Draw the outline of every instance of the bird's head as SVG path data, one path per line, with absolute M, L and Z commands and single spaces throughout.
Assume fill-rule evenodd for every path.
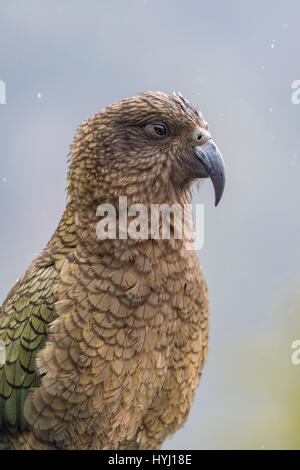
M 177 193 L 191 188 L 192 182 L 199 178 L 211 178 L 215 191 L 215 204 L 217 205 L 223 193 L 225 178 L 223 161 L 220 152 L 212 139 L 204 118 L 180 94 L 168 95 L 158 92 L 145 92 L 139 96 L 123 100 L 113 104 L 91 117 L 80 126 L 71 148 L 71 153 L 68 189 L 70 194 L 82 200 L 98 202 L 113 195 L 115 196 L 124 195 L 134 197 L 137 203 L 149 196 L 153 202 L 155 195 L 160 195 L 160 201 L 171 192 Z

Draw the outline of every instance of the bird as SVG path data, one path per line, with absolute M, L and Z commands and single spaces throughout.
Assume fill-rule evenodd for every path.
M 55 232 L 46 246 L 11 290 L 0 308 L 0 343 L 5 351 L 5 358 L 0 365 L 0 448 L 34 450 L 82 449 L 99 450 L 157 449 L 187 421 L 207 355 L 209 328 L 209 300 L 207 286 L 195 251 L 188 242 L 195 239 L 190 205 L 193 184 L 210 177 L 214 187 L 216 206 L 221 199 L 226 181 L 222 154 L 213 140 L 204 116 L 179 93 L 146 92 L 111 104 L 82 123 L 78 128 L 68 156 L 67 195 L 66 208 Z M 121 196 L 126 198 L 128 207 L 145 206 L 149 211 L 154 207 L 188 207 L 184 233 L 181 238 L 175 236 L 177 219 L 170 214 L 170 237 L 100 237 L 97 230 L 100 221 L 98 208 L 109 205 L 116 208 L 116 225 L 120 226 L 122 212 L 118 205 Z

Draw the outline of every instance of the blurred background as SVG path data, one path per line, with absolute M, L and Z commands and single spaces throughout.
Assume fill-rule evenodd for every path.
M 227 169 L 227 184 L 223 198 L 217 209 L 213 207 L 213 188 L 207 180 L 194 195 L 194 202 L 205 202 L 205 244 L 198 256 L 207 281 L 211 302 L 210 346 L 207 363 L 188 422 L 183 429 L 165 443 L 164 449 L 293 449 L 300 449 L 300 366 L 292 363 L 292 342 L 300 338 L 300 253 L 299 248 L 300 106 L 292 103 L 292 82 L 300 78 L 300 32 L 299 28 L 300 4 L 297 0 L 284 2 L 227 0 L 206 2 L 197 0 L 101 0 L 0 0 L 0 79 L 6 83 L 6 104 L 0 104 L 0 302 L 4 300 L 9 290 L 44 246 L 56 227 L 66 203 L 66 157 L 77 126 L 84 120 L 110 103 L 146 90 L 158 90 L 169 93 L 178 90 L 204 113 L 217 144 L 222 151 Z

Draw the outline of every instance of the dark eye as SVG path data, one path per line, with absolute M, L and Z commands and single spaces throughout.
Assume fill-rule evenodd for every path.
M 145 128 L 147 132 L 150 136 L 159 137 L 164 137 L 168 135 L 168 130 L 166 126 L 166 125 L 160 123 L 156 123 L 154 124 L 147 124 L 145 127 Z
M 153 128 L 154 131 L 157 135 L 162 136 L 167 134 L 167 130 L 166 126 L 165 126 L 162 124 L 155 124 L 154 123 Z

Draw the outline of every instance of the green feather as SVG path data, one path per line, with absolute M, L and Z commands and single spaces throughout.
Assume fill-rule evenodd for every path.
M 6 365 L 0 364 L 0 432 L 3 428 L 11 433 L 26 429 L 26 421 L 24 417 L 24 406 L 28 391 L 38 383 L 38 377 L 35 371 L 35 358 L 37 353 L 44 345 L 49 323 L 55 319 L 51 303 L 53 299 L 53 288 L 58 279 L 59 275 L 52 265 L 45 268 L 30 268 L 25 276 L 10 293 L 0 310 L 0 339 L 6 343 Z

